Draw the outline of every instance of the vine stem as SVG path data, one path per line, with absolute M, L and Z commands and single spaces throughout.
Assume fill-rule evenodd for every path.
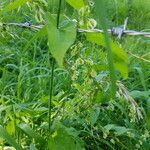
M 51 69 L 50 84 L 50 91 L 49 95 L 50 93 L 49 102 L 49 107 L 48 105 L 49 109 L 49 132 L 51 132 L 51 125 L 52 119 L 51 121 L 52 107 L 52 103 L 53 89 L 54 77 L 54 73 L 55 61 L 53 57 L 52 60 L 51 65 Z M 60 14 L 61 10 L 61 6 L 62 0 L 59 0 L 59 3 L 57 15 L 57 30 L 59 28 Z
M 59 3 L 57 15 L 57 30 L 59 27 L 60 15 L 61 10 L 61 6 L 62 0 L 59 0 Z
M 54 75 L 54 73 L 55 61 L 53 58 L 52 61 L 51 66 L 52 64 L 51 69 L 50 83 L 50 91 L 49 104 L 49 132 L 51 129 L 50 130 L 51 127 L 51 121 L 52 107 L 52 101 L 53 89 Z
M 106 17 L 106 9 L 104 4 L 104 0 L 96 0 L 96 10 L 97 14 L 99 17 L 99 21 L 102 26 L 104 32 L 105 44 L 106 42 L 107 55 L 108 65 L 110 74 L 111 86 L 111 97 L 114 99 L 116 95 L 116 90 L 117 88 L 116 83 L 116 79 L 115 72 L 114 63 L 113 54 L 111 48 L 109 36 L 107 31 L 108 27 Z

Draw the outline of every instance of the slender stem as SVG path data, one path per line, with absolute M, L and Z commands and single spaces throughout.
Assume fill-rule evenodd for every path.
M 106 29 L 104 32 L 106 46 L 107 52 L 107 57 L 109 68 L 110 75 L 111 85 L 111 94 L 112 98 L 115 98 L 116 90 L 116 79 L 114 66 L 113 55 L 111 49 L 109 37 Z
M 15 133 L 15 137 L 17 136 L 17 132 L 16 129 L 17 131 L 16 126 L 17 128 L 16 123 L 16 112 L 14 104 L 12 105 L 13 115 L 14 121 Z
M 114 65 L 113 54 L 111 48 L 109 36 L 107 31 L 108 27 L 106 17 L 106 11 L 104 3 L 104 0 L 96 0 L 96 8 L 97 16 L 99 16 L 99 19 L 100 23 L 102 26 L 104 33 L 105 40 L 107 52 L 107 57 L 109 70 L 110 74 L 111 86 L 111 94 L 112 98 L 115 98 L 116 90 L 117 86 L 116 88 L 116 79 Z
M 51 120 L 52 106 L 52 101 L 53 89 L 54 75 L 54 71 L 55 61 L 56 60 L 52 59 L 51 73 L 50 80 L 50 89 L 49 93 L 50 91 L 49 104 L 49 130 L 50 132 L 51 124 Z
M 59 0 L 59 3 L 57 15 L 57 30 L 59 27 L 60 18 L 61 6 L 62 0 Z
M 49 105 L 49 133 L 51 130 L 51 121 L 52 107 L 52 102 L 53 88 L 54 77 L 54 73 L 55 61 L 53 57 L 52 62 L 51 71 L 50 86 L 50 90 Z M 59 3 L 57 17 L 57 30 L 59 27 L 60 16 L 61 8 L 61 2 L 63 1 L 59 0 Z

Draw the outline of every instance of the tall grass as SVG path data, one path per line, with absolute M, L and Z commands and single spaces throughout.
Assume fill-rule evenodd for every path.
M 64 60 L 64 68 L 60 68 L 56 63 L 54 68 L 54 62 L 47 43 L 46 28 L 38 32 L 29 29 L 14 27 L 8 27 L 0 24 L 1 35 L 0 38 L 0 149 L 13 146 L 17 149 L 61 149 L 63 145 L 67 149 L 76 149 L 98 150 L 101 149 L 139 149 L 148 150 L 150 146 L 149 105 L 150 74 L 149 63 L 139 58 L 140 57 L 149 60 L 149 39 L 141 37 L 124 37 L 120 40 L 113 38 L 115 42 L 120 44 L 128 54 L 130 60 L 129 69 L 129 75 L 128 79 L 122 79 L 121 75 L 114 71 L 112 54 L 109 43 L 110 38 L 105 30 L 109 27 L 109 22 L 107 25 L 107 20 L 112 20 L 111 25 L 120 25 L 126 17 L 129 17 L 129 22 L 128 29 L 132 29 L 141 30 L 149 28 L 149 23 L 147 18 L 149 18 L 148 7 L 149 1 L 132 0 L 130 4 L 125 0 L 118 0 L 114 1 L 103 1 L 103 6 L 104 4 L 107 10 L 103 10 L 104 7 L 95 11 L 95 5 L 90 6 L 85 12 L 84 20 L 88 19 L 92 16 L 105 31 L 105 36 L 107 48 L 91 43 L 85 39 L 85 34 L 78 34 L 75 42 L 66 53 Z M 41 1 L 32 1 L 27 5 L 23 5 L 20 9 L 7 12 L 0 19 L 1 22 L 24 22 L 27 17 L 35 23 L 39 22 L 32 12 L 38 12 L 42 17 L 44 21 L 39 23 L 45 23 L 45 17 L 42 12 L 47 10 Z M 72 19 L 82 13 L 72 9 L 70 5 L 66 4 L 63 7 L 63 12 L 71 12 L 68 16 Z M 58 5 L 55 0 L 55 10 L 51 4 L 50 11 L 59 16 L 58 10 Z M 116 92 L 117 98 L 110 99 L 108 91 L 112 90 L 113 96 Z M 2 4 L 4 8 L 10 2 L 5 0 Z M 37 10 L 36 11 L 37 3 L 42 11 Z M 143 119 L 139 119 L 140 112 L 142 112 Z M 51 126 L 51 137 L 48 133 Z M 109 61 L 109 69 L 105 66 Z M 109 73 L 111 73 L 111 83 L 109 77 Z M 102 1 L 97 0 L 98 4 Z M 134 55 L 140 56 L 134 58 Z

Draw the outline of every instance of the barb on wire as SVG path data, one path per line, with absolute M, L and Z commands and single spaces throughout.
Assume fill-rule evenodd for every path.
M 121 39 L 124 33 L 124 32 L 126 29 L 128 21 L 128 18 L 126 18 L 124 22 L 124 25 L 119 27 L 113 27 L 111 30 L 111 34 L 117 36 L 118 39 Z
M 150 39 L 150 32 L 143 32 L 131 30 L 125 30 L 125 29 L 127 25 L 127 20 L 126 18 L 123 28 L 119 27 L 114 27 L 111 29 L 106 30 L 109 31 L 107 32 L 113 35 L 115 35 L 119 38 L 121 38 L 123 34 L 124 35 L 136 36 L 140 36 L 149 37 Z M 3 25 L 10 26 L 16 26 L 21 27 L 28 28 L 36 30 L 39 30 L 43 28 L 45 26 L 43 25 L 32 25 L 31 23 L 27 22 L 25 23 L 3 23 Z M 77 29 L 77 32 L 82 33 L 86 32 L 91 33 L 96 32 L 94 33 L 98 32 L 103 33 L 103 30 L 97 29 L 92 29 L 88 30 L 84 29 Z
M 124 29 L 125 31 L 128 23 L 128 17 L 127 17 L 124 22 L 123 30 Z
M 29 22 L 24 22 L 26 23 L 3 23 L 3 25 L 10 26 L 15 26 L 27 28 L 35 29 L 39 30 L 37 29 L 41 29 L 45 26 L 43 25 L 33 25 Z
M 124 32 L 126 29 L 128 22 L 128 18 L 126 18 L 124 22 L 124 25 L 121 27 L 122 26 L 118 27 L 114 27 L 111 29 L 111 33 L 112 35 L 116 35 L 118 39 L 121 39 L 124 33 Z

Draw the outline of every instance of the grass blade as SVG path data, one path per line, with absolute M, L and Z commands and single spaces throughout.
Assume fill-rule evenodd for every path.
M 4 128 L 0 125 L 0 137 L 4 139 L 12 146 L 18 150 L 23 150 L 20 145 L 16 143 L 16 141 L 8 134 Z
M 106 44 L 107 54 L 107 58 L 109 66 L 110 77 L 111 81 L 111 94 L 113 99 L 115 97 L 116 89 L 116 79 L 115 74 L 114 63 L 113 56 L 110 44 L 109 34 L 108 34 L 107 30 L 108 26 L 107 28 L 106 14 L 106 10 L 104 6 L 105 6 L 104 3 L 104 1 L 102 0 L 96 0 L 95 7 L 96 5 L 96 13 L 99 20 L 100 25 L 101 24 L 104 31 L 105 42 Z
M 7 12 L 17 8 L 21 6 L 30 0 L 17 0 L 11 3 L 5 7 L 3 7 L 5 8 L 0 11 L 0 15 L 5 12 Z
M 20 124 L 19 127 L 22 131 L 30 137 L 34 139 L 36 139 L 34 140 L 41 144 L 44 143 L 46 143 L 45 139 L 38 134 L 32 129 L 27 125 L 25 124 Z

